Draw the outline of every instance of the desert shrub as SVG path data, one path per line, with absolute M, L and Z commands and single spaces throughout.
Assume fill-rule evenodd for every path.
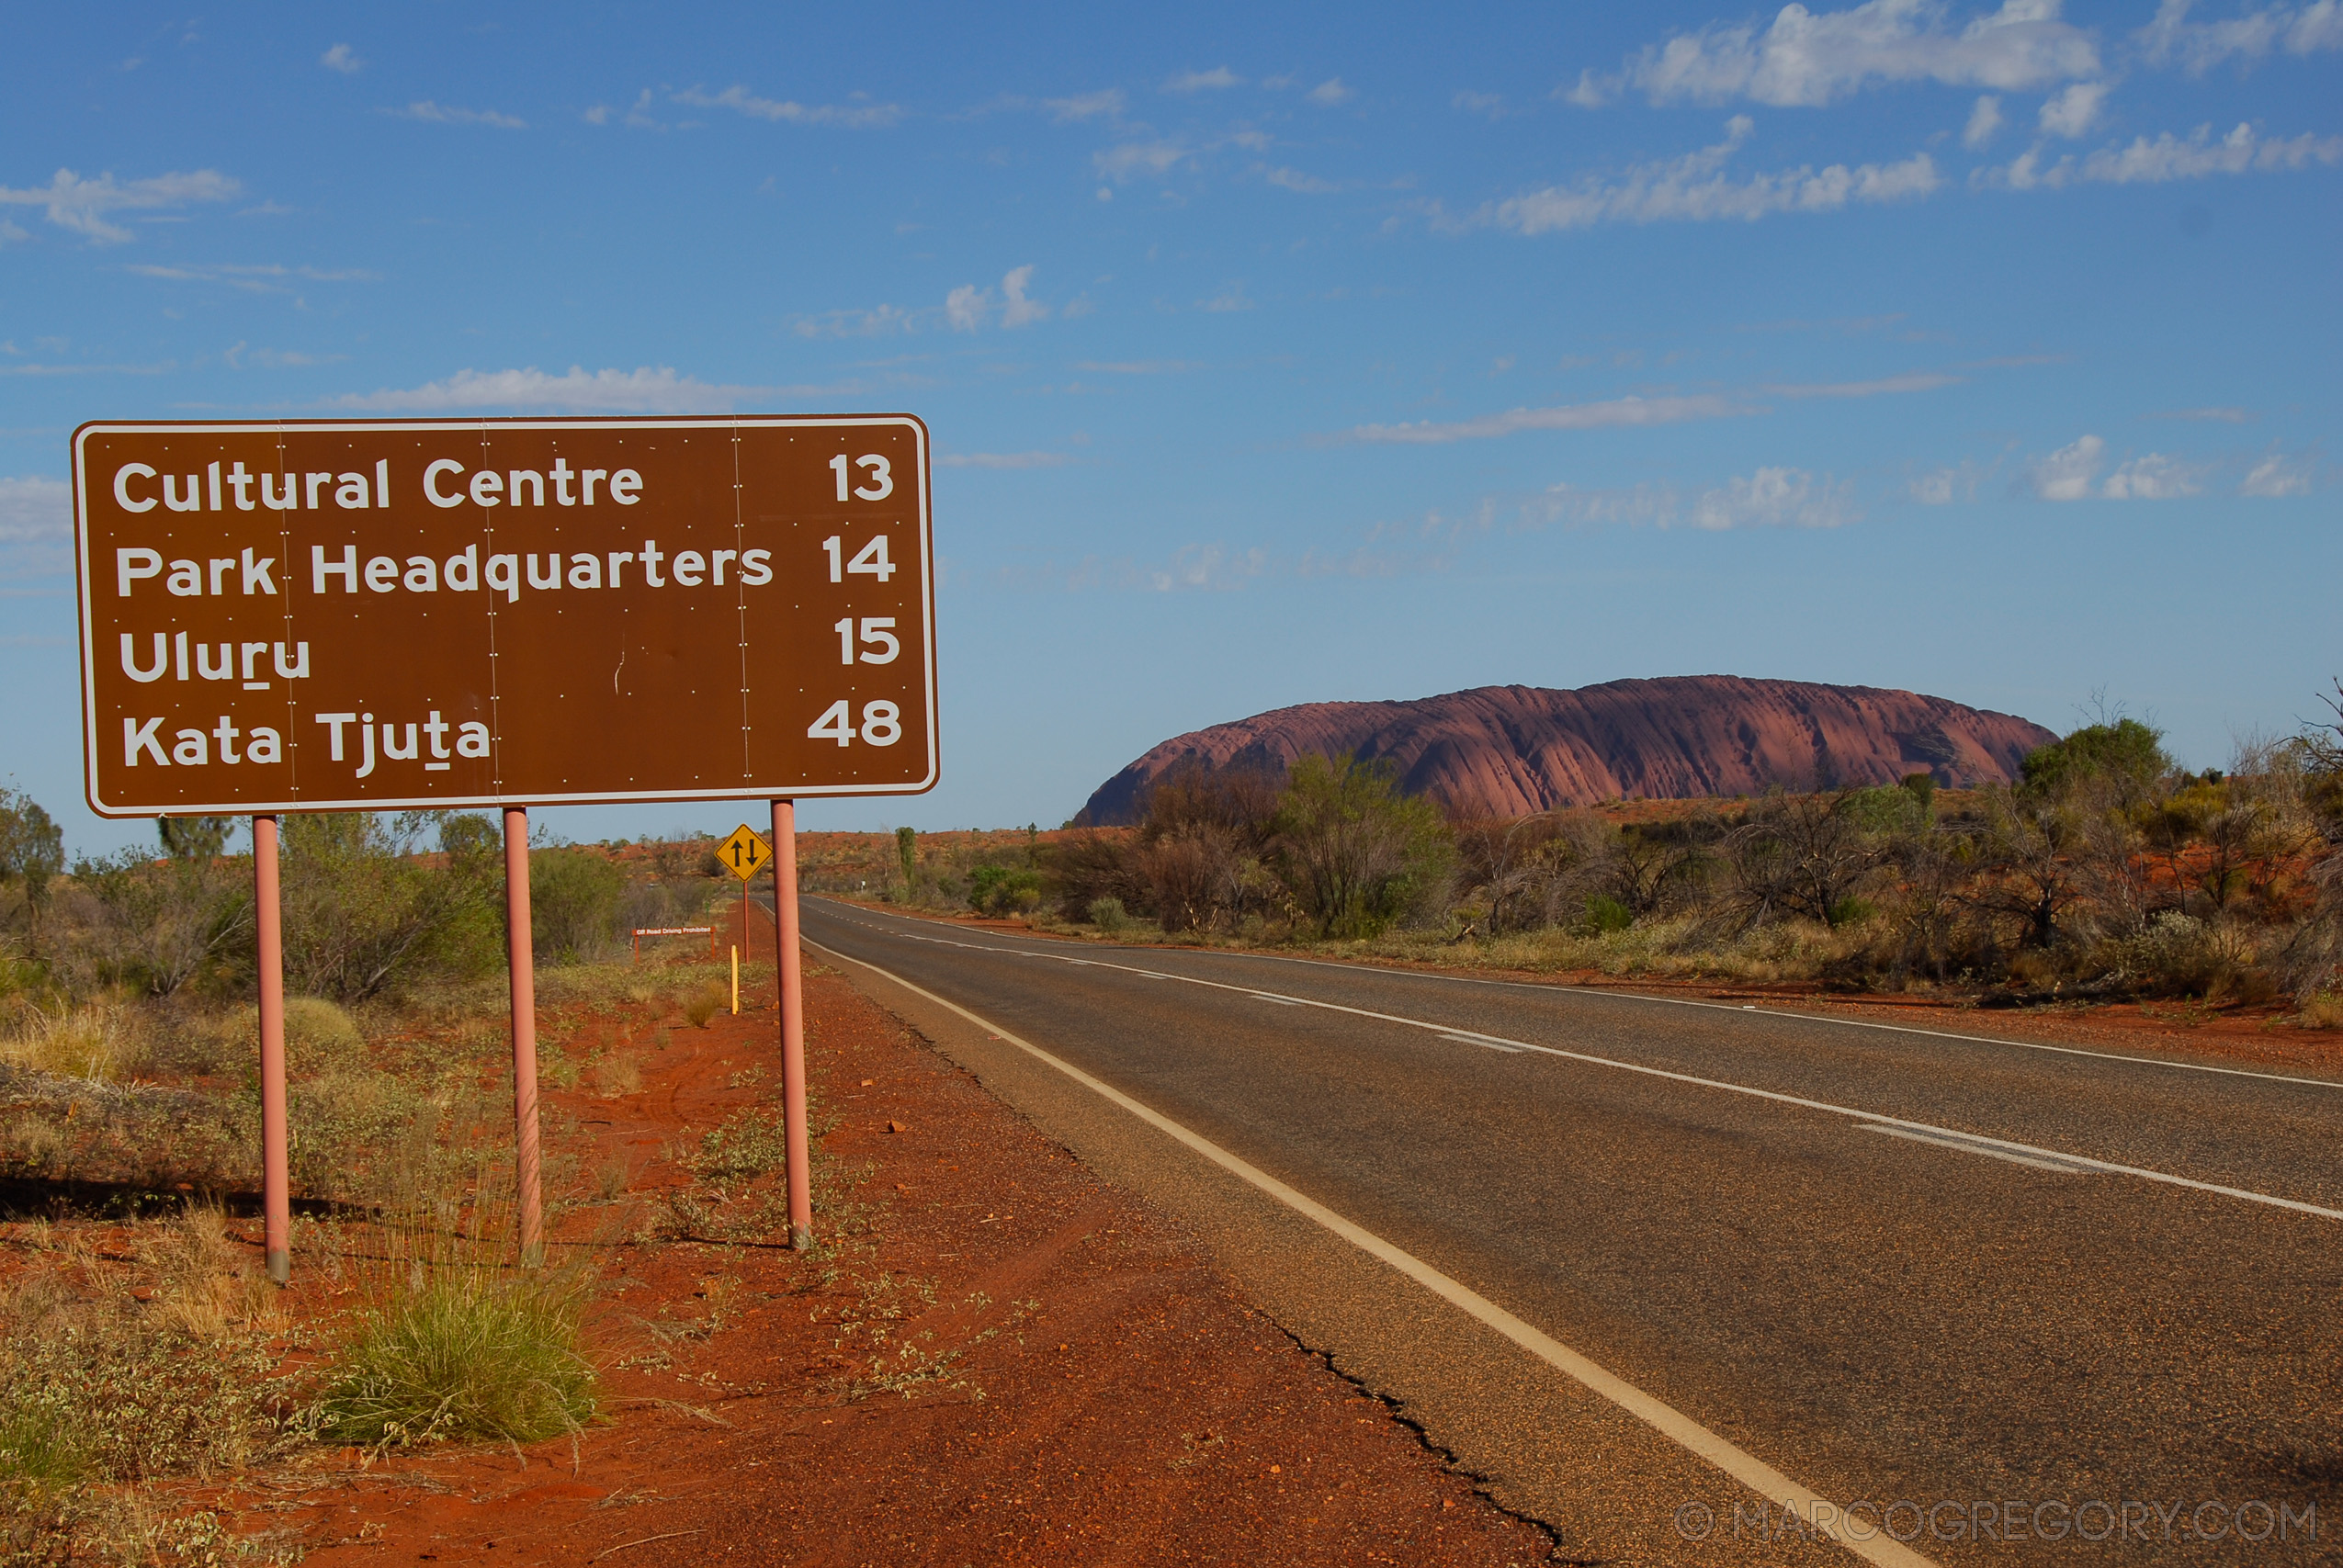
M 1863 825 L 1867 792 L 1841 792 L 1832 795 L 1771 795 L 1750 810 L 1746 820 L 1725 840 L 1725 860 L 1745 913 L 1755 921 L 1783 912 L 1834 926 L 1883 857 L 1884 849 Z
M 351 1331 L 334 1350 L 311 1413 L 311 1428 L 325 1440 L 379 1449 L 469 1438 L 523 1443 L 579 1432 L 596 1416 L 598 1379 L 583 1347 L 582 1328 L 588 1292 L 588 1277 L 571 1269 L 510 1269 L 481 1258 L 440 1259 L 397 1274 L 383 1297 L 361 1312 Z
M 1609 932 L 1625 931 L 1634 924 L 1635 915 L 1622 901 L 1604 894 L 1596 894 L 1588 897 L 1584 904 L 1583 929 L 1592 934 L 1599 935 Z
M 972 870 L 968 881 L 968 906 L 983 913 L 999 916 L 1038 908 L 1043 899 L 1041 874 L 1036 870 L 982 863 Z
M 1277 863 L 1287 892 L 1323 937 L 1372 937 L 1410 912 L 1418 899 L 1442 883 L 1451 855 L 1446 826 L 1427 801 L 1401 794 L 1392 767 L 1343 755 L 1333 760 L 1307 755 L 1296 762 L 1274 818 Z
M 38 915 L 46 905 L 49 884 L 63 867 L 62 829 L 34 800 L 16 788 L 0 788 L 0 886 L 17 884 L 23 887 L 26 928 L 28 938 L 37 931 Z
M 2251 956 L 2234 931 L 2174 910 L 2156 915 L 2142 931 L 2115 945 L 2116 972 L 2135 989 L 2147 994 L 2201 998 L 2215 1000 L 2234 998 L 2257 999 L 2263 988 L 2253 970 Z
M 195 981 L 233 987 L 249 972 L 253 934 L 251 863 L 214 857 L 157 860 L 133 849 L 111 856 L 74 863 L 72 892 L 59 910 L 74 928 L 56 958 L 62 979 L 77 990 L 119 986 L 158 996 L 171 996 Z
M 387 1179 L 394 1185 L 404 1176 L 398 1167 L 425 1107 L 421 1097 L 394 1076 L 360 1067 L 335 1067 L 291 1084 L 288 1089 L 289 1170 L 296 1190 L 311 1197 L 364 1199 Z
M 288 817 L 284 823 L 283 897 L 286 936 L 285 976 L 289 990 L 348 1003 L 367 999 L 404 983 L 486 973 L 501 960 L 503 869 L 495 828 L 481 818 L 436 812 L 311 814 Z M 436 836 L 437 855 L 420 852 Z
M 1110 899 L 1128 916 L 1147 916 L 1153 912 L 1151 894 L 1138 870 L 1135 836 L 1126 829 L 1088 829 L 1075 830 L 1044 852 L 1042 867 L 1045 894 L 1055 900 L 1062 919 L 1071 921 L 1082 920 L 1095 903 Z
M 640 1057 L 630 1053 L 609 1053 L 595 1058 L 591 1066 L 597 1094 L 604 1099 L 615 1099 L 639 1092 L 641 1087 L 641 1065 Z
M 1091 899 L 1086 911 L 1090 922 L 1103 931 L 1112 934 L 1125 931 L 1134 922 L 1119 898 L 1109 896 Z
M 683 1010 L 688 1021 L 696 1028 L 706 1028 L 713 1018 L 729 1007 L 729 996 L 726 991 L 709 987 L 698 991 L 685 1002 Z
M 2020 762 L 2021 786 L 2027 793 L 2047 799 L 2066 798 L 2092 783 L 2103 786 L 2126 808 L 2147 797 L 2175 765 L 2161 745 L 2162 732 L 2132 718 L 2121 718 L 2083 727 L 2030 754 Z
M 685 1158 L 684 1163 L 699 1177 L 719 1180 L 745 1181 L 783 1168 L 787 1158 L 786 1128 L 781 1113 L 751 1108 L 736 1111 L 725 1123 L 703 1135 L 700 1148 Z
M 564 848 L 535 851 L 530 857 L 530 919 L 534 950 L 538 956 L 559 964 L 603 957 L 618 946 L 619 909 L 628 885 L 624 871 L 609 859 L 583 849 Z
M 277 1432 L 275 1359 L 259 1335 L 209 1337 L 110 1307 L 68 1307 L 28 1302 L 21 1290 L 6 1314 L 14 1330 L 0 1344 L 0 1480 L 45 1490 L 87 1482 L 137 1482 L 240 1469 L 258 1454 Z
M 55 1076 L 111 1082 L 134 1077 L 152 1062 L 152 1045 L 142 1019 L 131 1009 L 109 998 L 77 1004 L 60 998 L 46 1006 L 23 1006 L 8 1030 L 0 1035 L 0 1063 Z
M 355 1061 L 363 1050 L 363 1037 L 351 1015 L 338 1004 L 320 997 L 288 997 L 284 1002 L 284 1030 L 289 1071 L 297 1073 L 321 1071 Z M 257 1010 L 254 1010 L 254 1030 L 257 1029 Z

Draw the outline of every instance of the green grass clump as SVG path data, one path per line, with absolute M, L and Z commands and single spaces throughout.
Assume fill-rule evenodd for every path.
M 596 1415 L 598 1379 L 581 1340 L 587 1280 L 564 1270 L 509 1270 L 484 1263 L 456 1263 L 416 1269 L 377 1306 L 364 1313 L 335 1357 L 314 1407 L 313 1427 L 323 1439 L 379 1449 L 463 1438 L 526 1442 L 577 1433 Z

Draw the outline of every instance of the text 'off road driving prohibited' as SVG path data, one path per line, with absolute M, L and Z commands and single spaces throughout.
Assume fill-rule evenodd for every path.
M 753 878 L 764 866 L 772 852 L 770 845 L 745 824 L 741 824 L 718 847 L 717 857 L 728 871 L 744 883 Z
M 267 1271 L 289 1278 L 289 1193 L 277 818 L 283 812 L 496 807 L 504 818 L 515 1084 L 517 1237 L 524 1263 L 542 1258 L 526 807 L 548 804 L 744 798 L 771 801 L 772 840 L 741 826 L 720 857 L 741 882 L 772 866 L 791 1240 L 811 1239 L 797 905 L 794 797 L 923 792 L 938 781 L 928 431 L 915 416 L 877 414 L 646 419 L 90 423 L 73 440 L 86 800 L 102 817 L 252 815 Z

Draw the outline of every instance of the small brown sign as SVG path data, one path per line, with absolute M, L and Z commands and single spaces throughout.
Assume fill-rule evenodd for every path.
M 87 798 L 101 816 L 186 814 L 922 792 L 937 780 L 927 431 L 912 415 L 84 425 L 74 442 Z

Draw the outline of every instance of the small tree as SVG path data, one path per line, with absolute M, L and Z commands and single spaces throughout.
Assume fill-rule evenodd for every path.
M 1832 926 L 1845 921 L 1857 907 L 1853 897 L 1884 857 L 1885 848 L 1865 828 L 1862 816 L 1873 805 L 1862 791 L 1844 791 L 1832 795 L 1772 795 L 1754 807 L 1746 822 L 1726 839 L 1726 859 L 1750 916 L 1760 920 L 1776 911 L 1795 914 Z
M 19 789 L 0 789 L 0 885 L 21 881 L 25 889 L 28 941 L 37 936 L 39 913 L 46 904 L 49 882 L 63 868 L 62 832 L 42 807 Z
M 1276 818 L 1276 866 L 1298 909 L 1326 936 L 1360 937 L 1376 935 L 1408 912 L 1420 897 L 1441 883 L 1451 852 L 1446 825 L 1429 802 L 1399 793 L 1395 770 L 1387 762 L 1361 762 L 1346 752 L 1331 761 L 1312 754 L 1296 761 Z

